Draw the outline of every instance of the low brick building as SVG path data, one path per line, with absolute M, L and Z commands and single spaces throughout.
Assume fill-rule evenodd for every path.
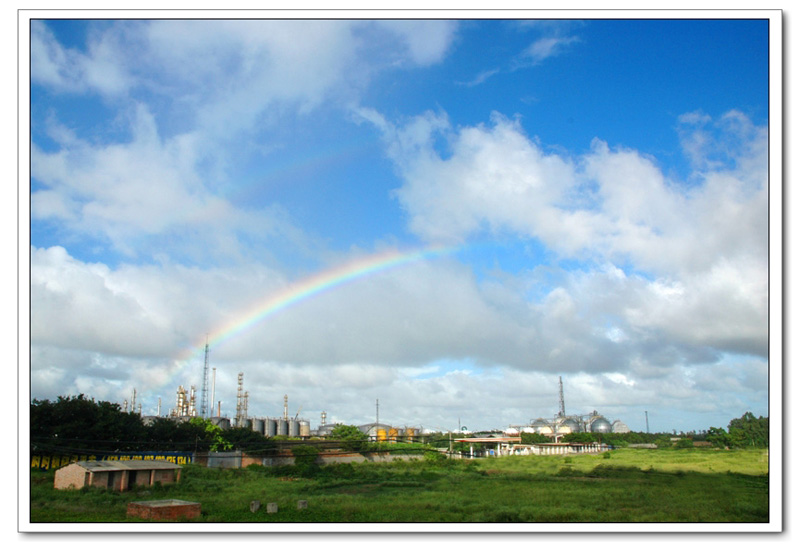
M 136 486 L 151 486 L 158 482 L 162 484 L 170 484 L 177 483 L 180 479 L 181 467 L 168 461 L 157 461 L 132 460 L 128 461 L 78 461 L 56 471 L 54 485 L 54 489 L 79 489 L 86 486 L 101 487 L 119 491 L 126 490 Z

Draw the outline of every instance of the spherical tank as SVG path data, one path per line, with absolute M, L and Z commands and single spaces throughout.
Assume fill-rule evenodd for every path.
M 278 419 L 266 419 L 265 435 L 269 437 L 273 437 L 277 435 L 277 427 Z
M 574 418 L 566 418 L 562 423 L 563 427 L 569 428 L 569 432 L 575 433 L 577 432 L 581 432 L 580 425 Z
M 611 425 L 609 421 L 603 417 L 597 417 L 590 423 L 591 432 L 602 433 L 610 433 L 612 429 Z

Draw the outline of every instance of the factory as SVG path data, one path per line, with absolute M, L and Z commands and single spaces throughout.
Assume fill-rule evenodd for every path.
M 564 435 L 581 432 L 588 432 L 605 434 L 610 433 L 626 433 L 631 431 L 627 425 L 618 419 L 612 422 L 595 410 L 588 414 L 572 415 L 566 415 L 562 380 L 559 376 L 559 411 L 551 420 L 541 417 L 531 421 L 527 426 L 511 426 L 503 432 L 507 435 L 518 435 L 522 433 L 534 433 L 550 437 L 557 443 Z
M 175 408 L 169 410 L 168 417 L 177 421 L 184 421 L 199 416 L 207 419 L 224 430 L 236 427 L 246 427 L 266 437 L 286 437 L 293 438 L 328 437 L 336 427 L 337 423 L 327 423 L 327 412 L 322 412 L 320 426 L 312 431 L 309 420 L 298 418 L 302 406 L 292 418 L 289 414 L 288 395 L 284 395 L 283 415 L 279 417 L 251 417 L 248 412 L 249 393 L 244 390 L 244 373 L 239 373 L 235 417 L 229 418 L 221 416 L 221 402 L 215 402 L 215 389 L 216 369 L 209 371 L 209 349 L 206 343 L 202 395 L 198 411 L 196 386 L 179 386 L 177 390 Z M 621 420 L 610 421 L 595 410 L 586 414 L 566 414 L 562 378 L 559 376 L 559 412 L 551 418 L 540 417 L 532 420 L 526 425 L 513 425 L 501 432 L 507 437 L 517 437 L 524 433 L 533 433 L 551 438 L 557 444 L 565 435 L 573 433 L 626 433 L 631 431 Z M 405 426 L 401 427 L 379 422 L 379 404 L 376 399 L 375 422 L 356 427 L 371 440 L 379 442 L 411 442 L 422 434 L 422 428 Z M 161 417 L 161 401 L 159 397 L 158 416 L 143 417 L 144 423 L 151 423 L 157 417 Z M 135 412 L 136 402 L 135 389 L 129 408 Z M 210 402 L 208 398 L 209 373 L 211 373 Z M 123 409 L 128 410 L 127 399 Z

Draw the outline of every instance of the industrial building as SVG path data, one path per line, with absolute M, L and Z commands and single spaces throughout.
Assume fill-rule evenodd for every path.
M 530 421 L 529 425 L 512 427 L 503 432 L 508 435 L 519 434 L 523 432 L 534 433 L 547 436 L 558 442 L 564 435 L 577 432 L 610 433 L 625 433 L 630 431 L 627 425 L 618 419 L 612 422 L 595 410 L 588 414 L 570 415 L 566 414 L 562 379 L 559 376 L 559 411 L 552 419 L 540 418 Z
M 165 485 L 179 482 L 182 467 L 168 461 L 136 460 L 128 461 L 79 461 L 58 469 L 55 474 L 54 489 L 79 489 L 85 487 L 100 487 L 120 491 L 126 490 L 138 486 L 152 486 L 157 482 Z

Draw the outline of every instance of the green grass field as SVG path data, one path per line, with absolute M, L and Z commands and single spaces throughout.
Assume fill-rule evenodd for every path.
M 185 466 L 180 484 L 119 493 L 96 488 L 56 492 L 53 488 L 53 472 L 31 471 L 31 522 L 148 522 L 126 518 L 126 506 L 131 501 L 178 499 L 202 503 L 202 517 L 189 522 L 226 523 L 314 522 L 319 523 L 503 523 L 763 523 L 769 520 L 768 485 L 768 458 L 766 450 L 648 450 L 622 449 L 605 454 L 564 457 L 522 456 L 477 460 L 413 461 L 327 466 L 302 475 L 292 468 L 271 469 L 260 467 L 232 470 L 208 469 L 193 465 Z M 266 512 L 266 502 L 278 503 L 279 511 L 273 515 Z M 262 508 L 252 514 L 249 503 L 260 500 Z M 308 500 L 308 509 L 297 510 L 297 500 Z

